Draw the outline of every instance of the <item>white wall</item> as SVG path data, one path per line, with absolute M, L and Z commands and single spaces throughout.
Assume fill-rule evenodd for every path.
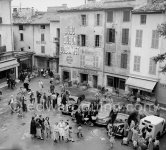
M 29 51 L 27 50 L 34 51 L 33 40 L 33 25 L 23 25 L 24 30 L 19 30 L 19 25 L 15 25 L 17 24 L 13 25 L 14 37 L 14 47 L 16 51 L 18 51 L 22 48 L 24 48 L 24 50 Z M 24 41 L 20 41 L 20 33 L 23 33 L 24 39 Z M 29 48 L 30 45 L 30 50 Z
M 0 25 L 0 32 L 2 39 L 2 46 L 6 46 L 6 50 L 8 51 L 12 51 L 13 50 L 12 47 L 12 33 L 11 18 L 10 9 L 11 11 L 11 1 L 9 0 L 0 0 L 0 17 L 2 17 L 2 23 Z
M 42 55 L 48 55 L 53 56 L 53 52 L 51 50 L 50 45 L 51 41 L 50 34 L 50 26 L 48 25 L 45 26 L 45 29 L 40 29 L 40 25 L 34 25 L 34 52 L 37 54 Z M 45 40 L 46 44 L 39 44 L 36 42 L 41 42 L 41 35 L 43 32 L 45 36 Z M 41 53 L 41 47 L 42 45 L 45 46 L 45 53 L 43 53 L 45 54 Z
M 163 16 L 162 18 L 161 14 L 148 14 L 147 17 L 146 24 L 144 25 L 140 25 L 140 15 L 134 14 L 133 13 L 132 20 L 132 25 L 131 44 L 131 50 L 130 69 L 130 74 L 143 76 L 146 77 L 158 79 L 159 73 L 158 75 L 158 71 L 156 72 L 156 75 L 150 75 L 149 72 L 149 61 L 151 57 L 157 56 L 160 52 L 161 44 L 161 40 L 159 40 L 159 49 L 155 49 L 151 48 L 152 38 L 152 30 L 156 30 L 157 29 L 157 25 L 162 23 L 163 21 Z M 143 36 L 142 43 L 142 47 L 135 47 L 136 36 L 136 32 L 137 28 L 139 30 L 143 30 Z M 141 56 L 140 72 L 137 72 L 133 71 L 134 65 L 134 56 Z M 158 69 L 159 71 L 159 65 L 157 65 L 157 71 Z

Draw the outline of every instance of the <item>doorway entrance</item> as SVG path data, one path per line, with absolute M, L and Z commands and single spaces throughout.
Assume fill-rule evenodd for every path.
M 80 79 L 81 83 L 86 82 L 84 81 L 88 82 L 88 74 L 82 74 L 81 72 L 80 77 Z
M 70 79 L 70 73 L 67 71 L 63 71 L 63 81 L 69 81 Z
M 98 76 L 94 75 L 93 76 L 93 87 L 96 88 L 97 88 L 98 80 Z

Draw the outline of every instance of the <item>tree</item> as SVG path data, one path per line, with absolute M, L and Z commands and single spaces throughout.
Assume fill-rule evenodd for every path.
M 157 29 L 160 36 L 166 39 L 166 23 L 162 23 L 161 25 L 158 25 Z M 154 61 L 157 63 L 158 62 L 162 63 L 163 62 L 166 60 L 166 52 L 162 54 L 157 55 L 159 56 L 154 57 Z M 159 72 L 166 73 L 166 63 L 162 68 L 161 66 L 161 71 Z

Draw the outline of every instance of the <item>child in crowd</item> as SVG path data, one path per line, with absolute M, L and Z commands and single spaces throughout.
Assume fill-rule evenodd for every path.
M 112 149 L 115 142 L 115 139 L 113 134 L 110 134 L 110 148 Z
M 73 137 L 73 132 L 72 127 L 69 127 L 69 141 L 74 142 Z
M 83 137 L 82 131 L 82 127 L 80 123 L 78 126 L 77 138 L 78 137 L 79 138 Z

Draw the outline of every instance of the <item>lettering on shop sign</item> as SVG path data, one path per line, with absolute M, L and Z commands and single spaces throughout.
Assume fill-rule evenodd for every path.
M 79 55 L 79 47 L 67 46 L 63 46 L 65 47 L 61 47 L 60 50 L 60 54 L 66 54 Z
M 66 62 L 69 64 L 70 64 L 74 61 L 73 60 L 72 56 L 67 56 L 66 58 Z
M 60 48 L 60 54 L 68 54 L 75 55 L 79 55 L 79 47 L 77 45 L 77 37 L 75 33 L 75 27 L 71 26 L 68 26 L 65 28 L 63 47 Z
M 76 45 L 76 38 L 75 31 L 75 27 L 71 26 L 69 26 L 65 28 L 64 42 L 64 44 L 75 45 Z

